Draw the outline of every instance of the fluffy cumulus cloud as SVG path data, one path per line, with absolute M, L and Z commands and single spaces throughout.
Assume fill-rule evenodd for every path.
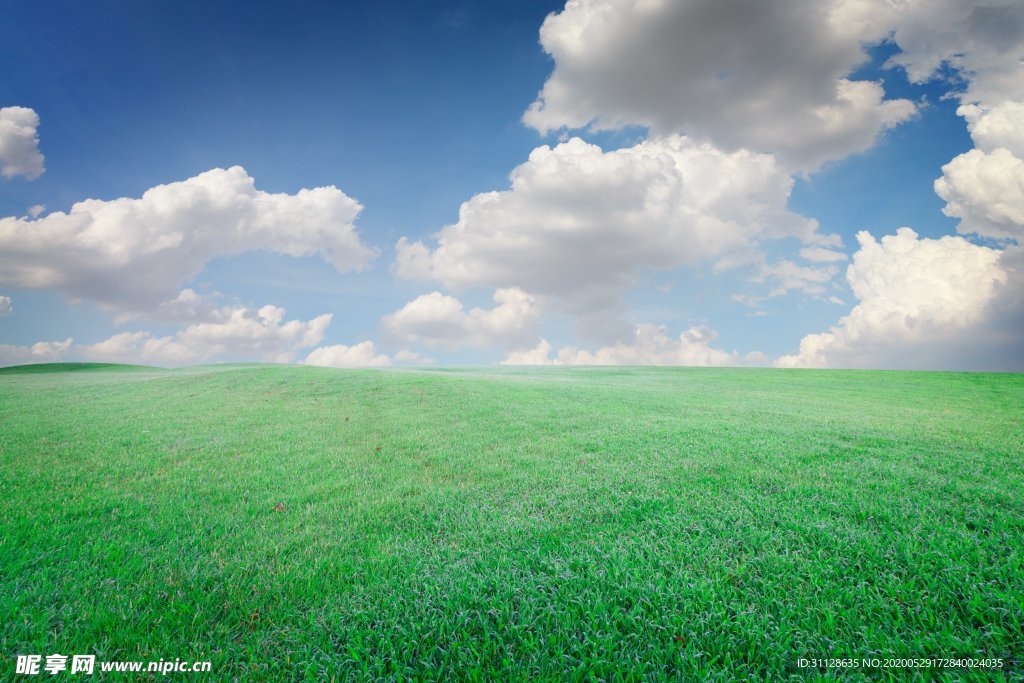
M 73 338 L 68 338 L 63 341 L 38 342 L 30 346 L 23 346 L 0 344 L 0 366 L 56 362 L 61 361 L 72 348 Z
M 436 279 L 453 290 L 467 287 L 520 288 L 531 294 L 557 297 L 575 312 L 615 308 L 623 291 L 633 285 L 640 267 L 670 268 L 755 249 L 758 241 L 794 235 L 806 243 L 835 244 L 835 238 L 818 234 L 817 223 L 785 209 L 793 181 L 771 156 L 741 150 L 729 153 L 686 137 L 672 136 L 609 152 L 576 137 L 553 148 L 540 146 L 512 173 L 510 190 L 478 194 L 461 206 L 458 221 L 436 233 L 436 247 L 403 239 L 398 242 L 394 272 L 403 277 Z
M 966 118 L 976 148 L 956 157 L 942 168 L 943 176 L 935 181 L 935 192 L 948 203 L 942 211 L 947 215 L 959 219 L 958 232 L 973 233 L 992 238 L 1024 241 L 1024 102 L 1007 101 L 990 108 L 973 105 L 960 106 L 958 112 Z
M 384 367 L 392 365 L 392 361 L 387 355 L 378 353 L 375 344 L 370 340 L 349 346 L 343 345 L 334 345 L 317 348 L 310 352 L 303 362 L 308 365 L 342 368 Z
M 962 237 L 921 238 L 910 228 L 900 228 L 896 234 L 877 240 L 865 231 L 858 234 L 860 247 L 847 271 L 847 280 L 859 303 L 828 332 L 804 336 L 797 354 L 779 358 L 775 364 L 781 367 L 879 367 L 999 369 L 1019 363 L 1022 317 L 1020 272 L 1008 262 L 1019 255 L 973 244 Z
M 560 128 L 647 126 L 658 134 L 677 132 L 706 137 L 727 150 L 742 148 L 777 154 L 791 169 L 812 170 L 822 163 L 871 147 L 880 131 L 913 117 L 915 104 L 903 99 L 886 99 L 881 84 L 847 78 L 866 58 L 864 45 L 884 39 L 896 17 L 885 2 L 800 0 L 780 3 L 755 0 L 569 0 L 562 12 L 548 16 L 540 30 L 541 45 L 553 57 L 556 67 L 523 120 L 543 133 Z
M 714 330 L 704 326 L 689 328 L 676 338 L 670 337 L 665 327 L 647 324 L 635 326 L 632 339 L 602 348 L 592 352 L 568 346 L 552 356 L 552 346 L 543 338 L 537 346 L 510 353 L 502 363 L 508 365 L 662 365 L 717 366 L 755 365 L 765 364 L 766 359 L 761 353 L 740 354 L 723 350 L 712 346 L 718 335 Z
M 0 175 L 6 178 L 21 176 L 30 180 L 37 178 L 44 172 L 44 157 L 39 150 L 39 140 L 37 131 L 39 124 L 39 116 L 32 108 L 18 106 L 0 108 Z
M 962 105 L 956 112 L 966 119 L 971 136 L 977 148 L 986 152 L 991 152 L 1001 148 L 1005 149 L 1018 158 L 1024 158 L 1024 101 L 1007 100 L 991 107 L 982 107 L 978 105 Z
M 382 326 L 386 334 L 404 343 L 452 349 L 470 347 L 510 346 L 522 341 L 525 336 L 535 331 L 540 315 L 540 310 L 534 297 L 518 289 L 498 289 L 494 295 L 495 307 L 488 309 L 476 308 L 466 311 L 460 301 L 454 297 L 435 292 L 418 297 L 382 320 Z
M 13 304 L 11 298 L 6 296 L 0 296 L 0 316 L 5 316 L 9 315 L 13 313 Z
M 551 353 L 553 347 L 546 339 L 542 339 L 535 347 L 522 349 L 511 352 L 507 356 L 501 363 L 504 365 L 555 365 L 560 364 L 557 358 L 552 358 Z
M 68 213 L 54 212 L 38 218 L 0 218 L 0 283 L 25 288 L 57 289 L 72 299 L 85 298 L 125 310 L 148 311 L 176 297 L 181 283 L 196 276 L 210 259 L 259 249 L 294 256 L 318 255 L 340 271 L 365 269 L 374 252 L 361 242 L 353 223 L 362 205 L 333 186 L 301 190 L 295 194 L 273 194 L 255 189 L 254 180 L 238 166 L 227 169 L 215 169 L 186 180 L 150 188 L 141 198 L 123 198 L 107 201 L 92 199 L 74 204 Z
M 268 304 L 258 309 L 241 307 L 220 309 L 212 319 L 190 325 L 169 336 L 158 337 L 146 331 L 120 333 L 98 343 L 77 346 L 75 350 L 88 360 L 176 366 L 211 360 L 257 359 L 267 362 L 293 362 L 299 350 L 311 347 L 321 342 L 332 318 L 331 314 L 325 314 L 307 321 L 284 321 L 285 309 Z

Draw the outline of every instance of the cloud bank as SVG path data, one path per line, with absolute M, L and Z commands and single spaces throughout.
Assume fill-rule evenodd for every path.
M 29 346 L 23 346 L 0 344 L 0 366 L 60 362 L 71 349 L 74 340 L 70 337 L 63 341 L 42 341 Z
M 181 284 L 199 274 L 212 258 L 262 250 L 298 257 L 317 254 L 341 272 L 365 269 L 375 252 L 362 243 L 353 225 L 362 205 L 333 186 L 301 190 L 295 194 L 273 194 L 255 189 L 254 180 L 239 166 L 208 171 L 184 181 L 156 186 L 137 199 L 88 200 L 74 204 L 68 213 L 54 212 L 38 218 L 0 218 L 0 284 L 22 288 L 60 290 L 72 300 L 89 299 L 120 310 L 147 312 L 176 297 Z
M 285 309 L 270 304 L 257 309 L 241 307 L 221 309 L 213 319 L 190 325 L 169 336 L 157 337 L 147 331 L 123 332 L 97 343 L 77 346 L 76 351 L 86 359 L 96 361 L 140 363 L 164 366 L 178 366 L 215 359 L 242 359 L 255 358 L 265 362 L 293 363 L 298 351 L 320 343 L 332 319 L 332 314 L 325 314 L 307 321 L 284 321 Z
M 768 361 L 763 354 L 753 353 L 744 355 L 715 348 L 710 344 L 718 337 L 717 332 L 705 326 L 693 327 L 686 330 L 676 338 L 671 338 L 664 326 L 642 324 L 635 327 L 632 339 L 602 348 L 592 352 L 572 347 L 565 347 L 552 356 L 552 345 L 543 338 L 536 347 L 512 352 L 501 363 L 505 365 L 665 365 L 710 366 L 763 365 Z
M 392 365 L 392 361 L 387 355 L 378 353 L 375 344 L 371 341 L 365 341 L 351 346 L 341 345 L 335 345 L 316 348 L 306 357 L 303 363 L 309 365 L 343 368 L 386 367 Z

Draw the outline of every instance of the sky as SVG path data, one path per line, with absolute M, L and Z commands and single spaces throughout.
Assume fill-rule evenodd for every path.
M 129 362 L 165 366 L 251 361 L 347 367 L 626 364 L 1024 371 L 1024 5 L 1017 0 L 640 0 L 222 3 L 13 1 L 5 3 L 4 40 L 0 41 L 0 365 L 61 361 Z

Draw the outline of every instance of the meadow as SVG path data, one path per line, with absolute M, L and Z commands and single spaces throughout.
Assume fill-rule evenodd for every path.
M 865 679 L 1024 680 L 1024 375 L 688 368 L 344 370 L 287 366 L 234 365 L 165 370 L 140 367 L 59 365 L 0 370 L 0 678 L 13 681 L 16 653 L 89 653 L 106 660 L 209 659 L 213 673 L 168 675 L 174 680 L 610 680 Z M 1002 658 L 1001 669 L 841 669 L 799 665 L 800 658 Z

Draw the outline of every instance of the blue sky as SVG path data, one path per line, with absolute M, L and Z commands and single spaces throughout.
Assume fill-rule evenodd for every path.
M 1024 19 L 1015 3 L 962 3 L 942 19 L 912 8 L 865 22 L 838 0 L 828 17 L 812 2 L 795 16 L 749 17 L 739 1 L 725 11 L 703 0 L 681 3 L 592 0 L 570 9 L 558 2 L 229 3 L 13 2 L 5 9 L 7 30 L 0 52 L 0 108 L 10 107 L 11 131 L 35 130 L 46 171 L 26 171 L 25 135 L 1 149 L 0 295 L 0 362 L 103 359 L 160 364 L 252 360 L 364 365 L 588 362 L 791 365 L 1022 370 L 1018 241 L 1024 210 L 1013 190 L 1024 132 L 1015 80 L 1024 40 L 994 34 L 978 8 L 1002 13 L 1000 26 Z M 241 165 L 258 192 L 299 196 L 305 188 L 337 187 L 337 202 L 356 200 L 363 208 L 348 221 L 313 204 L 275 210 L 273 234 L 238 231 L 236 213 L 208 216 L 183 200 L 72 224 L 53 216 L 84 200 L 139 199 L 149 189 Z M 323 256 L 335 225 L 345 224 L 368 257 L 351 269 Z M 529 182 L 460 221 L 460 206 L 482 193 L 507 191 L 515 168 Z M 160 296 L 133 296 L 156 282 L 169 301 L 180 290 L 194 292 L 188 312 L 169 314 Z M 189 226 L 179 255 L 148 262 L 162 230 L 178 239 L 180 224 Z M 685 190 L 700 178 L 721 181 L 722 206 L 709 207 Z M 628 202 L 663 185 L 676 193 L 650 216 Z M 294 248 L 289 232 L 315 212 L 316 229 Z M 398 241 L 422 245 L 426 260 L 406 261 L 396 249 Z M 947 164 L 961 157 L 943 198 L 933 186 Z M 994 174 L 1010 188 L 993 199 L 977 188 Z M 836 92 L 848 83 L 867 84 L 853 107 Z M 983 38 L 1006 58 L 970 52 Z M 831 22 L 818 39 L 803 39 L 815 22 Z M 530 154 L 544 144 L 556 149 L 543 164 Z M 829 128 L 815 111 L 841 107 Z M 793 221 L 804 226 L 780 238 L 777 226 Z M 735 46 L 760 43 L 767 45 L 753 57 Z M 586 195 L 593 173 L 608 174 Z M 726 226 L 719 241 L 707 221 Z M 801 339 L 831 333 L 803 349 Z M 879 250 L 857 239 L 866 230 Z M 458 222 L 440 242 L 434 234 Z M 665 168 L 650 175 L 652 157 Z M 285 313 L 258 313 L 269 304 Z M 329 313 L 329 325 L 309 323 Z

